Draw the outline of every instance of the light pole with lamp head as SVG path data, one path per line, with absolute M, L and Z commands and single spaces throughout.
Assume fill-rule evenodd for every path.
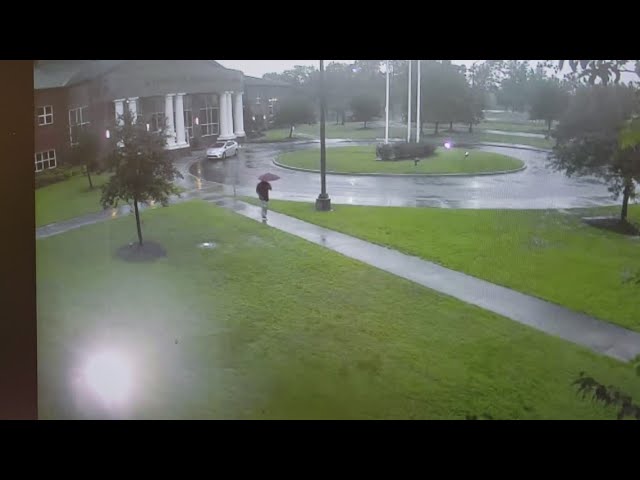
M 321 211 L 331 211 L 331 202 L 329 196 L 326 191 L 326 158 L 325 117 L 326 103 L 324 83 L 324 61 L 320 60 L 319 84 L 320 104 L 320 149 L 321 183 L 321 192 L 316 201 L 316 210 Z

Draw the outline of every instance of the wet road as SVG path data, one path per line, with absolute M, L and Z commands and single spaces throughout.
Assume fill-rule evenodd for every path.
M 327 190 L 333 202 L 339 204 L 457 208 L 503 208 L 516 209 L 573 208 L 616 204 L 604 184 L 593 178 L 568 178 L 563 174 L 547 168 L 547 153 L 504 146 L 480 146 L 479 150 L 494 152 L 509 155 L 523 161 L 528 168 L 520 172 L 503 175 L 460 177 L 386 177 L 335 175 L 327 175 Z M 319 142 L 289 144 L 250 144 L 243 148 L 237 156 L 223 161 L 200 160 L 191 166 L 190 172 L 203 180 L 223 184 L 228 193 L 233 192 L 234 186 L 238 195 L 255 196 L 255 187 L 258 175 L 270 171 L 282 177 L 273 186 L 272 198 L 299 201 L 315 201 L 320 191 L 320 174 L 293 171 L 275 166 L 272 162 L 280 153 L 303 149 L 319 149 Z M 327 141 L 327 147 L 371 144 L 372 142 L 349 142 L 331 139 Z

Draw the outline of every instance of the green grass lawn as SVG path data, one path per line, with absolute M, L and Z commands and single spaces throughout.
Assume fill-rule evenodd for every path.
M 276 129 L 272 129 L 265 131 L 265 136 L 252 140 L 252 143 L 260 143 L 283 142 L 299 140 L 306 138 L 296 135 L 297 131 L 294 131 L 292 138 L 289 138 L 290 128 L 278 128 Z
M 541 134 L 547 134 L 547 125 L 536 122 L 518 123 L 500 122 L 484 121 L 473 127 L 479 129 L 500 130 L 512 132 L 519 132 Z
M 384 138 L 385 134 L 384 126 L 373 126 L 369 125 L 365 129 L 363 122 L 348 122 L 344 125 L 327 122 L 325 128 L 326 137 L 333 139 L 375 140 L 377 138 Z M 296 132 L 314 136 L 319 139 L 320 129 L 319 123 L 314 125 L 301 125 L 296 128 Z M 389 138 L 406 138 L 406 127 L 389 127 Z
M 103 211 L 100 203 L 101 191 L 100 187 L 110 178 L 108 174 L 92 175 L 94 189 L 90 190 L 86 176 L 79 175 L 58 183 L 35 190 L 36 216 L 36 227 L 73 218 L 86 214 Z M 177 191 L 181 193 L 187 191 L 182 187 L 177 186 Z
M 426 141 L 437 141 L 444 142 L 446 138 L 458 143 L 475 143 L 480 142 L 513 144 L 529 146 L 544 149 L 549 149 L 553 147 L 553 139 L 525 137 L 488 133 L 481 131 L 474 131 L 472 134 L 465 131 L 446 132 L 441 130 L 438 136 L 433 135 L 432 130 L 428 130 L 422 138 Z
M 143 212 L 145 238 L 163 243 L 168 257 L 152 263 L 126 263 L 113 257 L 116 248 L 136 238 L 133 218 L 120 218 L 37 241 L 39 415 L 42 419 L 109 417 L 84 393 L 79 378 L 88 357 L 107 348 L 129 357 L 134 386 L 128 408 L 116 415 L 132 418 L 226 418 L 249 419 L 300 418 L 404 418 L 457 419 L 474 414 L 513 419 L 614 418 L 614 411 L 580 398 L 571 383 L 584 370 L 607 384 L 611 383 L 638 397 L 640 385 L 631 367 L 411 283 L 204 202 L 196 201 Z M 215 241 L 218 248 L 207 250 L 196 248 L 202 241 Z
M 90 190 L 87 178 L 83 175 L 72 176 L 67 180 L 35 190 L 36 216 L 36 226 L 42 226 L 47 224 L 65 220 L 85 214 L 101 211 L 100 198 L 101 192 L 100 187 L 108 180 L 108 175 L 92 175 L 94 188 Z
M 510 122 L 506 121 L 489 121 L 485 120 L 473 126 L 474 131 L 491 130 L 498 130 L 510 132 L 516 132 L 540 134 L 547 134 L 547 127 L 545 123 L 534 121 L 514 121 Z M 453 126 L 454 130 L 462 132 L 468 132 L 468 124 L 454 123 Z M 435 126 L 433 123 L 424 123 L 424 129 L 430 133 L 434 130 Z M 450 125 L 441 123 L 439 129 L 442 132 L 446 132 Z
M 571 308 L 640 332 L 639 298 L 640 286 L 623 282 L 627 277 L 640 269 L 640 240 L 597 229 L 583 224 L 579 218 L 586 213 L 580 210 L 565 214 L 556 211 L 478 210 L 458 210 L 427 208 L 370 207 L 335 205 L 330 213 L 316 212 L 310 204 L 272 200 L 270 208 L 295 217 L 436 262 L 443 265 Z M 640 223 L 640 205 L 630 206 L 630 220 Z M 619 208 L 590 210 L 588 214 L 618 214 Z
M 462 173 L 466 174 L 516 170 L 524 165 L 522 161 L 505 155 L 481 151 L 471 150 L 469 157 L 465 157 L 465 150 L 455 148 L 448 150 L 441 148 L 437 150 L 435 155 L 421 160 L 416 166 L 413 160 L 381 161 L 376 160 L 375 146 L 354 146 L 352 147 L 335 147 L 327 149 L 327 171 L 343 173 L 366 173 L 425 174 Z M 294 167 L 315 170 L 319 170 L 320 154 L 318 149 L 286 153 L 280 156 L 277 162 Z

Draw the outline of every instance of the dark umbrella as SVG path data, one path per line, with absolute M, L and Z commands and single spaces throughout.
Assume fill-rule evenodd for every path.
M 258 177 L 260 180 L 270 182 L 270 181 L 274 181 L 280 179 L 280 177 L 274 174 L 270 173 L 266 173 Z

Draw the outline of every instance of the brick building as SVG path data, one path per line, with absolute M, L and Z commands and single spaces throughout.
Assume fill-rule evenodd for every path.
M 140 121 L 147 124 L 150 130 L 157 130 L 166 117 L 169 135 L 167 149 L 178 151 L 191 148 L 203 148 L 219 140 L 244 139 L 245 109 L 244 98 L 246 79 L 242 72 L 225 68 L 213 60 L 40 60 L 35 63 L 34 78 L 35 122 L 35 171 L 42 171 L 64 163 L 81 130 L 87 130 L 95 134 L 105 146 L 109 128 L 126 107 Z M 269 107 L 265 85 L 252 85 L 254 79 L 248 83 L 258 99 L 258 108 L 264 99 L 268 104 L 264 116 L 274 112 Z M 287 85 L 277 85 L 281 91 Z

